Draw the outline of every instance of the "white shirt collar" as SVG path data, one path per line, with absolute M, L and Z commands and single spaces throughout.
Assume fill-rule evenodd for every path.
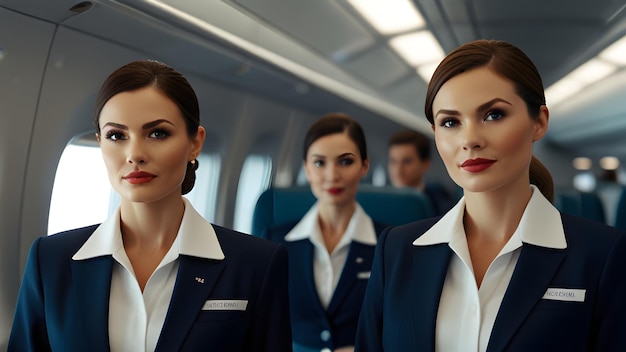
M 185 208 L 183 217 L 174 246 L 178 245 L 179 254 L 204 258 L 221 260 L 225 258 L 214 229 L 211 224 L 207 221 L 194 209 L 189 201 L 183 197 Z M 111 255 L 116 251 L 120 249 L 123 245 L 120 227 L 120 210 L 119 206 L 115 213 L 99 226 L 76 253 L 72 258 L 74 260 L 83 260 L 101 256 Z
M 377 240 L 376 234 L 374 228 L 373 222 L 357 202 L 355 211 L 351 218 L 347 228 L 341 240 L 342 244 L 350 241 L 354 241 L 370 245 L 375 245 Z M 310 238 L 320 233 L 318 220 L 319 204 L 316 202 L 303 217 L 298 223 L 285 237 L 285 241 L 291 242 Z
M 548 248 L 563 249 L 567 247 L 564 231 L 559 211 L 543 196 L 536 186 L 531 185 L 532 191 L 532 195 L 515 232 L 518 233 L 522 242 Z M 465 207 L 465 201 L 463 196 L 459 202 L 428 230 L 414 241 L 412 245 L 419 246 L 432 245 L 442 243 L 449 243 L 457 235 L 465 235 L 463 224 L 463 218 Z

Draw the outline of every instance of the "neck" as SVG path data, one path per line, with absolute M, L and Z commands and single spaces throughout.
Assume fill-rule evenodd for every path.
M 518 187 L 478 193 L 465 192 L 465 204 L 464 225 L 467 236 L 476 239 L 490 241 L 507 242 L 517 228 L 526 207 L 532 195 L 531 187 L 527 183 Z
M 121 228 L 122 236 L 125 248 L 135 248 L 149 251 L 154 250 L 169 249 L 176 238 L 184 213 L 184 203 L 181 197 L 177 195 L 168 199 L 152 203 L 121 202 Z
M 345 232 L 356 209 L 356 201 L 353 201 L 345 205 L 324 205 L 320 204 L 319 208 L 318 219 L 320 229 L 328 251 L 331 252 L 339 242 Z

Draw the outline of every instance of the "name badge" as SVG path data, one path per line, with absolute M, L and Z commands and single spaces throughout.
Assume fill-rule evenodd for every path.
M 357 278 L 360 279 L 369 279 L 370 277 L 371 272 L 369 271 L 365 272 L 358 272 L 357 274 Z
M 576 289 L 554 288 L 548 288 L 543 297 L 543 299 L 563 301 L 580 302 L 584 302 L 585 298 L 586 290 L 584 289 Z
M 239 311 L 245 311 L 247 307 L 248 300 L 206 300 L 202 308 L 203 311 L 207 311 L 211 310 L 218 311 L 232 310 Z

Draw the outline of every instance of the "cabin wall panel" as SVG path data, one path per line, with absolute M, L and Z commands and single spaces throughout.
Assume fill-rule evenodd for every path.
M 6 350 L 21 274 L 20 264 L 25 258 L 25 254 L 19 251 L 20 245 L 20 214 L 29 214 L 22 211 L 22 191 L 24 187 L 24 176 L 32 136 L 31 135 L 35 116 L 42 77 L 44 73 L 47 54 L 54 34 L 55 26 L 23 15 L 0 8 L 0 122 L 3 127 L 0 131 L 0 234 L 0 319 L 0 350 Z M 15 36 L 15 28 L 23 28 L 19 36 Z

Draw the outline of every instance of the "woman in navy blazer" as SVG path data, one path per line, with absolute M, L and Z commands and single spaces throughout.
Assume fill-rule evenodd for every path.
M 449 54 L 438 66 L 428 86 L 425 111 L 434 131 L 437 148 L 451 177 L 464 191 L 464 197 L 445 216 L 387 229 L 380 237 L 359 322 L 356 351 L 626 351 L 626 237 L 616 229 L 584 219 L 561 214 L 552 206 L 553 187 L 550 174 L 532 154 L 532 144 L 543 137 L 548 127 L 548 115 L 541 78 L 533 63 L 521 50 L 506 42 L 491 40 L 478 40 L 464 44 Z
M 360 180 L 366 175 L 369 165 L 364 134 L 360 125 L 347 115 L 335 113 L 322 117 L 310 127 L 304 139 L 303 158 L 306 175 L 317 201 L 300 221 L 271 229 L 263 236 L 287 246 L 289 257 L 289 288 L 294 352 L 326 351 L 352 351 L 361 304 L 369 275 L 377 237 L 385 225 L 373 222 L 356 201 L 356 196 Z
M 102 224 L 37 239 L 31 247 L 20 291 L 8 347 L 9 351 L 195 351 L 291 351 L 287 277 L 287 253 L 284 247 L 211 224 L 201 217 L 183 196 L 193 188 L 198 163 L 196 159 L 204 143 L 205 131 L 199 124 L 199 105 L 193 89 L 182 75 L 167 65 L 151 60 L 131 62 L 114 71 L 103 84 L 97 98 L 95 114 L 96 134 L 112 185 L 121 197 L 121 204 L 116 213 Z

